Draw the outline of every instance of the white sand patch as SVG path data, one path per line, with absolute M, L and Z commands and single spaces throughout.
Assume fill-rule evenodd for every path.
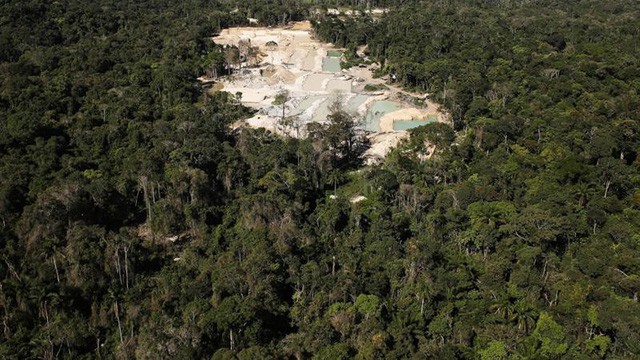
M 375 133 L 369 136 L 369 140 L 371 141 L 371 147 L 365 152 L 366 164 L 374 164 L 380 162 L 388 154 L 390 150 L 398 145 L 400 141 L 408 136 L 408 132 L 404 131 L 396 131 L 394 132 L 387 132 Z
M 303 84 L 303 89 L 307 91 L 314 91 L 316 92 L 325 90 L 326 83 L 333 78 L 333 75 L 320 73 L 320 74 L 314 73 L 307 76 Z
M 304 112 L 304 116 L 305 122 L 319 121 L 318 117 L 321 113 L 320 108 L 325 105 L 328 100 L 327 98 L 320 98 L 320 99 L 316 101 Z
M 323 78 L 321 84 L 321 89 L 327 91 L 327 87 L 328 83 L 334 78 L 331 76 L 329 77 Z
M 300 48 L 296 48 L 291 55 L 288 61 L 294 64 L 302 64 L 304 61 L 308 51 L 306 49 Z
M 242 102 L 247 105 L 254 107 L 259 107 L 263 105 L 269 99 L 274 97 L 277 93 L 277 89 L 274 89 L 267 87 L 256 89 L 255 88 L 233 87 L 226 84 L 224 91 L 234 94 L 238 93 L 238 92 L 242 93 Z
M 327 121 L 327 118 L 330 113 L 329 109 L 335 99 L 334 97 L 327 97 L 324 101 L 320 103 L 318 107 L 314 110 L 312 121 L 323 123 Z
M 254 128 L 264 128 L 274 132 L 278 132 L 277 124 L 280 118 L 272 116 L 264 115 L 258 115 L 246 120 L 247 125 Z
M 307 71 L 314 71 L 314 70 L 316 66 L 316 60 L 318 56 L 318 51 L 315 49 L 309 49 L 305 57 L 304 61 L 302 65 L 302 70 Z
M 353 196 L 350 200 L 350 201 L 352 204 L 356 204 L 361 202 L 368 199 L 367 198 L 367 197 L 360 195 L 356 195 L 358 196 Z
M 322 72 L 323 70 L 323 66 L 324 60 L 327 56 L 327 49 L 320 47 L 316 52 L 314 60 L 314 66 L 311 71 L 318 72 Z
M 294 86 L 298 89 L 302 91 L 307 91 L 305 90 L 304 89 L 304 83 L 309 75 L 311 75 L 308 73 L 306 73 L 302 75 L 299 75 L 294 83 Z
M 351 81 L 349 80 L 348 80 L 331 79 L 327 81 L 326 88 L 327 91 L 339 91 L 347 93 L 351 93 L 352 88 L 351 87 Z

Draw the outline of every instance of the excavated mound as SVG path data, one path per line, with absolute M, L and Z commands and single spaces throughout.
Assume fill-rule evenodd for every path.
M 275 85 L 279 83 L 292 84 L 296 81 L 296 77 L 293 73 L 282 66 L 270 66 L 264 69 L 263 73 L 266 79 L 267 84 L 271 85 Z

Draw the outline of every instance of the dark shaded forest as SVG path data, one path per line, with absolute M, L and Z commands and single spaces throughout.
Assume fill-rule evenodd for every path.
M 632 359 L 640 356 L 640 124 L 639 3 L 631 0 L 519 1 L 460 0 L 446 1 L 147 1 L 66 1 L 3 1 L 0 10 L 0 359 L 399 359 Z M 348 114 L 336 110 L 308 139 L 283 138 L 264 130 L 229 128 L 231 124 L 252 114 L 232 93 L 208 94 L 196 78 L 213 66 L 223 68 L 225 59 L 209 37 L 223 28 L 246 24 L 249 16 L 267 25 L 311 18 L 317 37 L 351 51 L 366 44 L 368 57 L 382 65 L 378 75 L 394 74 L 403 87 L 426 92 L 453 115 L 454 128 L 435 123 L 412 130 L 410 138 L 378 165 L 364 167 L 360 142 Z M 329 16 L 314 11 L 314 6 L 390 6 L 385 16 Z M 425 141 L 437 145 L 434 156 L 425 160 Z M 367 199 L 352 203 L 355 194 Z

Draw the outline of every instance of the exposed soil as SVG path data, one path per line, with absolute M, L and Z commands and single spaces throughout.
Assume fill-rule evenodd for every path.
M 353 68 L 336 72 L 323 71 L 323 66 L 328 50 L 338 50 L 331 44 L 321 43 L 313 38 L 310 22 L 297 22 L 285 28 L 272 28 L 244 27 L 225 29 L 212 40 L 221 45 L 236 45 L 242 40 L 250 40 L 251 46 L 256 47 L 259 53 L 257 66 L 249 67 L 245 64 L 235 75 L 225 78 L 215 87 L 234 94 L 242 93 L 241 102 L 260 111 L 254 117 L 245 121 L 246 126 L 262 127 L 291 136 L 304 136 L 304 130 L 292 132 L 279 126 L 282 114 L 282 108 L 273 104 L 275 98 L 278 93 L 286 90 L 289 94 L 289 100 L 285 106 L 286 116 L 295 116 L 298 129 L 304 129 L 306 124 L 312 121 L 325 121 L 328 108 L 335 99 L 340 99 L 344 105 L 357 96 L 366 97 L 365 101 L 354 109 L 354 116 L 363 119 L 374 102 L 384 100 L 389 100 L 397 103 L 399 110 L 380 116 L 379 132 L 370 134 L 372 146 L 367 155 L 374 161 L 385 156 L 401 139 L 407 136 L 407 131 L 393 131 L 393 120 L 408 120 L 435 115 L 439 121 L 448 122 L 448 116 L 439 111 L 437 104 L 426 101 L 425 108 L 418 108 L 414 105 L 404 103 L 401 99 L 410 96 L 425 99 L 425 94 L 410 93 L 380 79 L 374 79 L 371 68 Z M 373 93 L 368 93 L 363 91 L 365 84 L 386 85 L 386 89 Z

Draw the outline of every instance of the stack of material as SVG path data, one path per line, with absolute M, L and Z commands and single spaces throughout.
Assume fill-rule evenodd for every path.
M 296 77 L 293 73 L 282 66 L 270 66 L 264 69 L 264 74 L 269 74 L 266 80 L 269 85 L 275 85 L 279 83 L 292 84 L 296 81 Z

